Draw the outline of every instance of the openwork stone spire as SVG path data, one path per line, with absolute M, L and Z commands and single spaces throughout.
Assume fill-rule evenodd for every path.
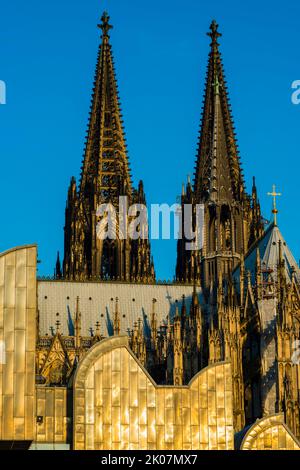
M 200 140 L 196 163 L 195 182 L 195 191 L 198 197 L 202 200 L 210 199 L 214 201 L 221 200 L 242 200 L 244 193 L 244 184 L 235 135 L 233 121 L 228 97 L 226 84 L 218 41 L 221 35 L 218 30 L 218 25 L 214 19 L 210 26 L 210 32 L 206 34 L 211 38 L 209 58 L 207 72 Z
M 216 20 L 213 20 L 210 26 L 210 32 L 207 33 L 208 36 L 211 37 L 212 43 L 211 41 L 211 46 L 214 50 L 215 49 L 219 46 L 218 41 L 217 43 L 218 38 L 222 36 L 222 34 L 218 32 L 218 25 L 216 22 Z

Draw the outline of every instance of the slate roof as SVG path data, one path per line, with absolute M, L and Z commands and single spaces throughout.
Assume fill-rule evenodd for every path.
M 94 330 L 97 320 L 101 325 L 101 334 L 108 336 L 112 335 L 113 319 L 116 297 L 118 297 L 121 322 L 121 334 L 127 334 L 132 329 L 134 324 L 140 317 L 143 321 L 145 334 L 149 328 L 150 317 L 152 310 L 152 300 L 156 298 L 156 309 L 158 326 L 161 322 L 166 322 L 169 314 L 171 318 L 175 315 L 176 299 L 180 307 L 182 303 L 182 295 L 186 296 L 186 304 L 189 311 L 194 286 L 180 285 L 154 285 L 96 282 L 38 281 L 38 303 L 40 326 L 40 335 L 51 334 L 51 327 L 55 328 L 55 324 L 58 319 L 61 323 L 60 331 L 65 335 L 73 335 L 76 303 L 77 295 L 80 299 L 80 309 L 82 320 L 82 336 L 90 336 L 90 327 Z

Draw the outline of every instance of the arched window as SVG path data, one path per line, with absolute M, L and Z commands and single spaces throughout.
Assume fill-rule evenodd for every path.
M 112 279 L 117 277 L 116 260 L 117 260 L 116 245 L 114 240 L 112 240 L 106 239 L 103 244 L 103 248 L 101 268 L 101 275 L 102 279 L 108 279 L 106 280 Z

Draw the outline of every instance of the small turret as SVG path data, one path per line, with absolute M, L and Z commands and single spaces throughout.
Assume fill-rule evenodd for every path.
M 61 279 L 62 277 L 62 272 L 61 268 L 60 255 L 59 250 L 57 253 L 57 257 L 55 271 L 54 275 L 55 279 Z

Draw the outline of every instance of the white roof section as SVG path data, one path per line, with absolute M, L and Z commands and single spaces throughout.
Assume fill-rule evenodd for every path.
M 100 322 L 102 336 L 109 336 L 113 334 L 113 319 L 115 308 L 115 299 L 119 298 L 119 308 L 121 324 L 121 334 L 127 334 L 129 329 L 132 330 L 135 322 L 140 318 L 143 320 L 144 330 L 146 334 L 151 316 L 153 298 L 157 301 L 155 307 L 158 327 L 161 323 L 166 322 L 169 314 L 171 318 L 175 315 L 176 299 L 180 308 L 182 304 L 182 296 L 185 295 L 188 313 L 193 292 L 193 286 L 179 285 L 153 285 L 99 282 L 38 281 L 38 304 L 40 324 L 40 334 L 43 336 L 47 334 L 51 336 L 51 328 L 55 329 L 56 320 L 61 322 L 60 332 L 66 336 L 74 334 L 74 322 L 77 296 L 80 298 L 80 306 L 82 330 L 82 336 L 91 336 L 90 328 L 94 331 L 96 322 Z M 196 290 L 200 295 L 200 287 Z

